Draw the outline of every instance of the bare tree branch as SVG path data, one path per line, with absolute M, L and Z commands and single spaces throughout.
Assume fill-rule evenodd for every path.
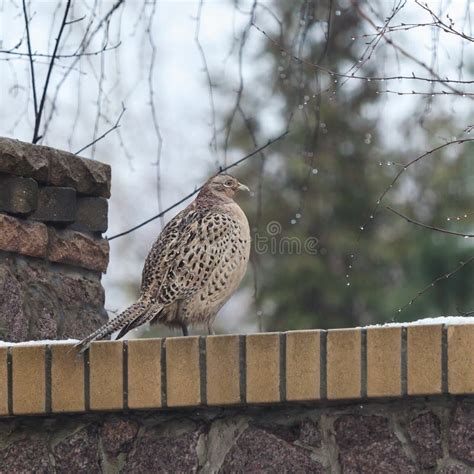
M 405 308 L 413 304 L 418 298 L 431 289 L 440 281 L 443 280 L 448 279 L 474 260 L 474 256 L 469 258 L 465 261 L 460 263 L 455 269 L 436 278 L 428 285 L 420 291 L 407 303 L 403 306 L 398 309 L 398 312 L 402 312 Z
M 217 138 L 216 113 L 215 109 L 214 94 L 213 84 L 205 52 L 200 40 L 200 33 L 201 17 L 203 5 L 203 0 L 200 0 L 196 17 L 196 25 L 194 39 L 200 54 L 207 80 L 211 113 L 212 138 L 211 139 L 210 146 L 216 158 L 216 162 L 218 163 Z
M 81 57 L 90 56 L 95 56 L 103 54 L 101 53 L 112 51 L 116 49 L 121 46 L 121 42 L 114 45 L 109 47 L 105 47 L 99 50 L 90 52 L 79 52 L 67 54 L 56 54 L 54 57 L 56 59 L 64 59 Z M 8 50 L 0 50 L 0 54 L 14 55 L 20 57 L 26 56 L 34 58 L 39 57 L 47 58 L 51 59 L 54 55 L 43 53 L 26 53 Z M 66 22 L 66 25 L 70 25 L 72 22 Z
M 108 238 L 109 241 L 128 234 L 159 218 L 163 216 L 171 210 L 175 208 L 199 192 L 202 187 L 202 185 L 190 193 L 164 210 L 158 214 L 148 219 L 140 224 L 133 227 L 132 228 L 118 234 L 112 236 Z M 270 146 L 285 137 L 290 131 L 287 130 L 277 137 L 268 141 L 266 144 L 256 149 L 249 154 L 229 165 L 224 167 L 219 167 L 218 173 L 223 173 L 232 168 L 240 164 L 246 160 L 259 153 L 260 153 L 266 148 Z
M 384 41 L 392 46 L 404 56 L 411 60 L 431 74 L 432 78 L 436 79 L 440 82 L 444 84 L 453 92 L 459 93 L 457 94 L 462 96 L 462 93 L 441 77 L 431 68 L 425 63 L 416 57 L 411 53 L 404 48 L 397 44 L 390 38 L 385 36 L 382 31 L 381 36 L 384 40 Z M 367 21 L 374 29 L 378 30 L 377 26 L 373 21 L 360 7 L 360 6 L 356 0 L 351 0 L 352 5 L 354 6 L 361 18 Z
M 32 84 L 32 88 L 34 108 L 35 120 L 38 115 L 38 108 L 36 87 L 35 74 L 34 63 L 32 51 L 31 46 L 31 40 L 29 28 L 29 19 L 26 7 L 26 0 L 23 0 L 22 5 L 23 3 L 23 12 L 26 31 L 28 51 L 27 55 L 28 55 L 30 65 L 30 69 Z M 18 47 L 21 43 L 21 40 L 17 45 Z
M 412 166 L 419 161 L 432 154 L 453 144 L 461 144 L 469 142 L 474 142 L 474 138 L 466 138 L 462 139 L 458 139 L 447 142 L 426 152 L 414 159 L 404 165 L 400 165 L 401 168 L 390 183 L 381 194 L 378 199 L 369 217 L 370 220 L 372 220 L 385 197 L 393 187 L 402 175 L 408 168 Z M 360 227 L 362 231 L 367 223 Z
M 90 147 L 94 145 L 101 140 L 107 136 L 107 135 L 120 127 L 120 121 L 126 110 L 126 106 L 122 103 L 122 109 L 114 125 L 100 136 L 95 139 L 91 142 L 74 153 L 76 155 L 77 155 L 85 150 Z
M 93 21 L 95 14 L 94 10 L 92 13 L 92 19 L 87 26 L 83 38 L 77 48 L 75 53 L 83 52 L 90 44 L 97 33 L 101 30 L 104 25 L 108 23 L 115 12 L 124 2 L 124 0 L 116 0 L 104 16 L 100 20 L 98 24 L 92 30 Z M 46 133 L 50 124 L 56 108 L 55 105 L 60 91 L 70 73 L 81 58 L 81 54 L 75 56 L 70 66 L 66 71 L 56 86 L 53 97 L 51 101 L 51 108 L 45 123 L 44 135 Z
M 474 234 L 469 234 L 452 231 L 434 226 L 422 223 L 411 218 L 405 215 L 389 206 L 386 206 L 386 209 L 404 219 L 408 222 L 424 228 L 432 230 L 438 232 L 462 237 L 466 238 L 470 238 L 474 237 Z
M 354 79 L 366 81 L 381 81 L 379 82 L 398 80 L 414 80 L 432 83 L 439 83 L 446 84 L 450 83 L 457 84 L 466 84 L 464 85 L 474 84 L 474 80 L 458 80 L 447 78 L 441 78 L 420 76 L 415 74 L 408 75 L 374 76 L 358 75 L 354 73 L 349 74 L 340 72 L 310 61 L 304 59 L 299 57 L 284 47 L 262 28 L 253 21 L 252 26 L 262 34 L 277 47 L 281 51 L 286 53 L 289 57 L 295 61 L 300 62 L 310 67 L 315 68 L 327 74 L 332 77 Z M 462 91 L 457 91 L 458 95 L 462 95 Z
M 71 4 L 71 0 L 68 0 L 66 5 L 64 14 L 63 18 L 56 41 L 47 74 L 38 111 L 36 115 L 34 131 L 32 143 L 36 143 L 40 140 L 41 136 L 39 136 L 39 129 L 48 89 L 52 71 L 61 39 L 62 34 L 66 25 L 67 18 L 68 14 Z
M 227 164 L 227 154 L 232 128 L 242 96 L 244 87 L 243 66 L 243 54 L 251 26 L 254 20 L 255 10 L 257 4 L 257 0 L 254 0 L 249 15 L 249 20 L 243 32 L 238 54 L 239 86 L 236 93 L 236 97 L 234 105 L 225 126 L 226 131 L 224 141 L 224 164 Z

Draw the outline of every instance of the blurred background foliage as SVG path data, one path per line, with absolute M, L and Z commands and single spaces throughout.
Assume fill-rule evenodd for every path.
M 231 134 L 230 146 L 242 151 L 252 148 L 252 136 L 262 143 L 265 138 L 260 132 L 269 113 L 277 114 L 280 121 L 288 124 L 291 132 L 280 147 L 277 159 L 261 156 L 247 163 L 238 176 L 254 190 L 256 199 L 243 201 L 255 235 L 279 240 L 289 237 L 318 239 L 317 254 L 301 252 L 253 252 L 255 282 L 250 274 L 245 283 L 250 287 L 256 284 L 255 313 L 264 331 L 309 328 L 334 328 L 392 321 L 410 321 L 421 317 L 454 314 L 474 309 L 474 266 L 468 266 L 400 310 L 437 277 L 456 267 L 472 255 L 472 244 L 459 237 L 436 233 L 410 224 L 386 210 L 384 205 L 391 205 L 413 218 L 445 228 L 451 215 L 453 220 L 471 210 L 474 196 L 474 144 L 452 145 L 421 161 L 403 175 L 371 218 L 375 205 L 400 168 L 421 153 L 419 146 L 406 147 L 413 133 L 427 150 L 439 146 L 439 136 L 453 137 L 458 124 L 443 120 L 443 110 L 429 110 L 426 96 L 419 99 L 419 114 L 397 132 L 407 141 L 391 149 L 383 145 L 391 129 L 378 126 L 380 115 L 387 113 L 379 90 L 387 88 L 384 82 L 351 80 L 333 96 L 331 92 L 320 94 L 331 86 L 330 81 L 343 82 L 344 78 L 332 76 L 307 63 L 315 63 L 332 71 L 346 70 L 348 64 L 358 64 L 360 51 L 347 46 L 347 36 L 360 37 L 365 31 L 361 18 L 352 7 L 337 15 L 332 2 L 304 2 L 299 9 L 289 2 L 279 2 L 271 11 L 281 21 L 254 55 L 257 62 L 263 60 L 272 62 L 272 76 L 266 70 L 246 85 L 241 107 L 246 111 L 236 119 Z M 384 76 L 384 63 L 370 60 L 363 67 L 364 76 Z M 261 83 L 274 90 L 272 96 L 263 104 L 259 97 Z M 266 226 L 273 221 L 281 223 L 281 234 L 270 235 Z M 458 231 L 469 231 L 469 222 L 457 226 Z M 303 61 L 289 59 L 291 50 Z M 235 110 L 231 109 L 224 118 L 227 123 Z M 321 28 L 324 34 L 312 34 Z

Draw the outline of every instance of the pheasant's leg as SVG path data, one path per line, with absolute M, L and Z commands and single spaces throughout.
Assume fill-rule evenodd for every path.
M 215 335 L 215 332 L 214 331 L 211 323 L 210 322 L 207 326 L 208 330 L 208 334 L 211 335 Z
M 187 324 L 182 323 L 181 327 L 182 327 L 183 336 L 188 336 L 188 329 L 186 325 Z

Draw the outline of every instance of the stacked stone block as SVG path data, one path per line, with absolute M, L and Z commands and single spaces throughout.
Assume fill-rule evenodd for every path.
M 67 152 L 0 137 L 0 339 L 16 342 L 31 339 L 81 338 L 107 320 L 104 308 L 104 293 L 100 282 L 101 274 L 107 270 L 109 254 L 108 242 L 100 235 L 107 230 L 107 200 L 110 196 L 111 172 L 109 165 L 79 157 Z

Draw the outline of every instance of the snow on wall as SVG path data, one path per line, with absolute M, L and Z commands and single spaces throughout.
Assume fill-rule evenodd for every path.
M 474 316 L 470 317 L 464 316 L 441 316 L 443 317 L 425 318 L 411 322 L 398 323 L 400 322 L 378 324 L 366 326 L 366 328 L 393 327 L 402 327 L 418 325 L 439 325 L 443 324 L 448 325 L 474 324 Z M 28 346 L 62 344 L 74 344 L 80 341 L 76 339 L 67 339 L 63 340 L 38 340 L 21 342 L 17 343 L 0 340 L 0 347 L 11 346 Z

